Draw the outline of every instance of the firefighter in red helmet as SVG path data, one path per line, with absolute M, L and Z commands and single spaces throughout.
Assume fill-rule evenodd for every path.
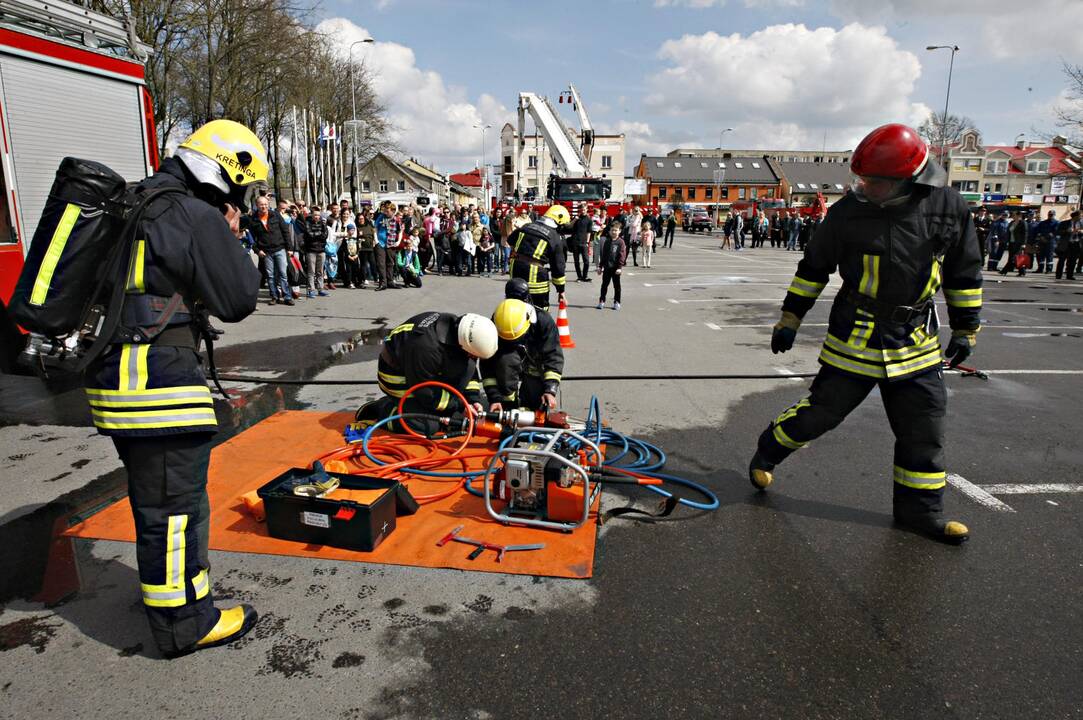
M 832 304 L 827 335 L 819 355 L 821 368 L 806 397 L 780 413 L 763 432 L 749 469 L 750 482 L 761 491 L 771 484 L 775 467 L 795 451 L 836 426 L 878 386 L 895 436 L 893 479 L 893 514 L 898 524 L 949 543 L 961 543 L 970 537 L 965 524 L 945 517 L 941 503 L 946 480 L 943 451 L 946 402 L 934 296 L 943 288 L 952 337 L 945 353 L 953 367 L 968 358 L 976 342 L 982 298 L 981 254 L 968 206 L 958 192 L 946 186 L 946 173 L 932 158 L 916 130 L 893 123 L 871 131 L 857 147 L 850 163 L 855 179 L 851 192 L 831 207 L 806 250 L 784 300 L 781 319 L 774 327 L 770 346 L 775 354 L 791 349 L 801 322 L 836 270 L 844 281 Z

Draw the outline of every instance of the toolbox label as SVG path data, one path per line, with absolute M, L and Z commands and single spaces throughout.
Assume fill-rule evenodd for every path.
M 301 513 L 301 522 L 306 525 L 324 528 L 329 528 L 329 515 L 305 511 Z

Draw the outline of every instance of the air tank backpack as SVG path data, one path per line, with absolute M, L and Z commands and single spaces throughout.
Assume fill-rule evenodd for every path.
M 109 344 L 118 328 L 124 297 L 124 273 L 135 243 L 136 230 L 151 201 L 167 193 L 185 193 L 177 188 L 138 190 L 110 168 L 98 162 L 65 157 L 58 168 L 10 304 L 11 317 L 32 334 L 21 359 L 43 372 L 47 365 L 79 372 Z

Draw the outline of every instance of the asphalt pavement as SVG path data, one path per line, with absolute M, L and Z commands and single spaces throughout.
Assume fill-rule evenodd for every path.
M 676 247 L 657 251 L 651 268 L 626 268 L 621 311 L 595 309 L 600 282 L 569 284 L 571 330 L 577 347 L 567 352 L 566 375 L 643 375 L 662 379 L 564 383 L 561 405 L 579 415 L 596 394 L 612 426 L 657 444 L 668 453 L 667 470 L 711 487 L 723 503 L 714 513 L 677 512 L 671 521 L 649 524 L 614 519 L 601 528 L 592 580 L 569 580 L 212 552 L 214 592 L 222 602 L 250 601 L 262 614 L 255 631 L 234 645 L 169 662 L 158 658 L 143 617 L 132 544 L 55 538 L 58 531 L 124 494 L 124 476 L 109 441 L 95 434 L 78 390 L 57 383 L 48 394 L 36 379 L 0 378 L 0 717 L 128 717 L 136 714 L 332 718 L 740 717 L 761 718 L 1083 718 L 1083 530 L 1083 451 L 1077 408 L 1083 378 L 1083 283 L 986 274 L 984 327 L 970 364 L 988 372 L 988 380 L 949 372 L 948 510 L 971 526 L 971 542 L 948 547 L 895 528 L 890 520 L 892 437 L 876 392 L 838 428 L 780 466 L 770 493 L 754 494 L 744 475 L 756 436 L 773 416 L 805 395 L 809 380 L 788 376 L 814 371 L 836 280 L 806 318 L 793 352 L 771 356 L 768 339 L 798 255 L 775 249 L 719 250 L 718 238 L 678 233 Z M 372 380 L 382 333 L 423 309 L 489 313 L 501 297 L 503 278 L 426 277 L 421 290 L 342 290 L 290 307 L 265 305 L 241 324 L 227 326 L 216 356 L 223 372 L 293 380 Z M 224 440 L 281 409 L 351 410 L 376 393 L 372 385 L 233 385 L 240 397 L 217 407 Z M 702 381 L 680 377 L 708 373 L 764 374 L 763 379 Z M 627 497 L 606 495 L 606 505 L 627 504 Z

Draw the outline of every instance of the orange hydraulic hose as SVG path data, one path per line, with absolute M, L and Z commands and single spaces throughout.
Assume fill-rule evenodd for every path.
M 398 414 L 403 415 L 406 398 L 423 387 L 438 387 L 453 394 L 464 405 L 468 428 L 461 442 L 449 455 L 440 455 L 441 445 L 410 428 L 406 422 L 399 422 L 405 430 L 405 435 L 376 436 L 369 439 L 369 452 L 380 460 L 391 459 L 389 463 L 374 468 L 362 464 L 363 449 L 356 442 L 331 451 L 318 459 L 325 463 L 335 461 L 352 464 L 356 468 L 376 477 L 394 478 L 404 481 L 416 478 L 401 472 L 405 467 L 421 469 L 443 465 L 453 461 L 459 462 L 465 473 L 467 469 L 466 459 L 491 459 L 495 453 L 486 451 L 463 453 L 473 438 L 475 427 L 475 411 L 458 389 L 438 381 L 425 381 L 410 388 L 401 398 L 397 410 Z M 455 486 L 449 490 L 430 494 L 413 496 L 419 502 L 431 502 L 449 497 L 459 491 L 465 482 L 464 478 L 448 478 Z M 420 446 L 428 452 L 419 457 L 413 455 L 405 448 Z M 435 482 L 444 480 L 436 478 L 425 478 Z

